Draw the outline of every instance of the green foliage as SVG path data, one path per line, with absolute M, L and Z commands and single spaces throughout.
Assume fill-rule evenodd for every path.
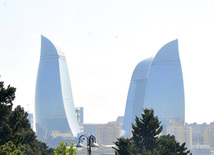
M 15 94 L 16 88 L 12 87 L 10 87 L 10 84 L 5 90 L 4 85 L 4 83 L 2 82 L 0 82 L 0 103 L 5 104 L 3 105 L 11 106 L 12 109 L 12 102 L 15 98 Z
M 27 117 L 28 115 L 21 106 L 17 106 L 13 111 L 12 109 L 13 105 L 13 101 L 15 98 L 15 93 L 16 89 L 12 87 L 10 87 L 10 85 L 6 88 L 4 88 L 4 83 L 0 81 L 0 114 L 1 112 L 0 119 L 0 154 L 17 154 L 30 155 L 28 154 L 35 155 L 44 155 L 53 154 L 53 149 L 48 149 L 47 145 L 37 140 L 36 137 L 35 132 L 31 129 L 30 124 L 30 123 Z
M 22 155 L 22 152 L 18 149 L 16 147 L 11 141 L 9 141 L 3 145 L 0 146 L 0 154 L 3 155 Z
M 174 136 L 169 134 L 167 135 L 163 135 L 158 138 L 157 142 L 158 146 L 157 144 L 157 149 L 160 155 L 173 154 L 179 154 L 177 153 L 184 155 L 186 155 L 190 153 L 191 152 L 186 150 L 188 149 L 185 147 L 185 143 L 184 143 L 180 145 L 180 143 L 176 141 Z
M 189 149 L 188 151 L 187 148 L 186 146 L 185 148 L 185 143 L 181 144 L 181 146 L 178 142 L 177 147 L 178 148 L 177 151 L 178 152 L 182 155 L 186 155 L 190 153 Z
M 137 145 L 135 146 L 141 150 L 138 151 L 142 152 L 142 146 L 146 146 L 144 147 L 149 151 L 150 151 L 154 150 L 155 146 L 156 140 L 158 137 L 158 136 L 162 131 L 163 127 L 159 125 L 162 123 L 160 122 L 159 121 L 157 115 L 155 118 L 154 113 L 155 112 L 151 109 L 144 109 L 144 113 L 140 115 L 143 117 L 141 118 L 136 117 L 135 122 L 136 120 L 136 125 L 132 124 L 132 126 L 133 132 L 132 130 L 134 144 Z
M 48 148 L 48 145 L 47 147 L 46 143 L 39 141 L 38 140 L 38 144 L 40 149 L 38 150 L 40 150 L 42 155 L 54 155 L 54 149 L 52 148 Z
M 185 143 L 181 144 L 180 143 L 176 141 L 174 136 L 166 135 L 159 136 L 162 131 L 163 127 L 160 124 L 162 123 L 158 120 L 158 116 L 154 116 L 154 111 L 151 109 L 145 109 L 144 108 L 143 113 L 141 118 L 136 117 L 135 122 L 136 120 L 135 126 L 133 123 L 132 126 L 132 132 L 133 136 L 131 139 L 119 138 L 118 137 L 117 141 L 113 143 L 116 145 L 116 149 L 114 146 L 113 149 L 115 150 L 115 154 L 118 155 L 162 155 L 175 154 L 179 153 L 181 155 L 186 155 L 190 153 L 185 146 Z
M 54 151 L 54 155 L 76 155 L 76 149 L 74 148 L 74 144 L 72 143 L 68 149 L 68 143 L 66 142 L 65 144 L 64 141 L 60 141 L 59 146 L 58 144 Z
M 4 87 L 4 83 L 2 82 L 0 82 L 0 115 L 1 113 L 0 118 L 0 124 L 2 124 L 5 120 L 12 110 L 13 103 L 12 102 L 15 98 L 15 93 L 16 89 L 12 87 L 9 86 L 11 85 L 9 85 L 6 90 Z
M 12 130 L 9 126 L 9 125 L 4 122 L 1 124 L 0 125 L 0 145 L 2 145 L 9 141 L 12 137 Z
M 160 136 L 160 137 L 157 141 L 158 144 L 157 148 L 159 151 L 160 155 L 168 154 L 172 153 L 175 154 L 177 152 L 178 148 L 177 149 L 178 143 L 178 141 L 177 143 L 174 136 L 166 135 L 162 135 L 164 136 Z
M 118 138 L 116 142 L 113 143 L 117 146 L 117 148 L 113 147 L 113 148 L 115 151 L 116 155 L 134 155 L 134 146 L 130 139 L 126 138 L 128 139 L 122 138 Z

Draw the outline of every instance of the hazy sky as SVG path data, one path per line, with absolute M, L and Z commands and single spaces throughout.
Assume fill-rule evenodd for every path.
M 214 116 L 213 112 L 214 106 L 214 63 L 213 59 L 214 47 L 214 0 L 95 0 L 0 0 L 0 80 L 17 88 L 16 98 L 14 103 L 22 105 L 28 111 L 28 104 L 30 112 L 34 112 L 35 92 L 36 78 L 40 55 L 41 34 L 50 39 L 53 43 L 61 48 L 65 54 L 69 71 L 75 107 L 84 106 L 84 118 L 86 123 L 104 123 L 110 121 L 116 120 L 117 116 L 124 115 L 127 95 L 132 74 L 135 67 L 142 60 L 154 56 L 163 45 L 175 39 L 178 39 L 180 56 L 183 72 L 185 92 L 186 112 L 186 120 L 188 123 L 195 122 L 201 123 L 214 121 Z

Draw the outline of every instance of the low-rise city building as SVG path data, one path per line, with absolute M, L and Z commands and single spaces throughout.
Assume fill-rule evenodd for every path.
M 101 127 L 97 127 L 96 130 L 97 143 L 100 145 L 112 145 L 113 143 L 113 142 L 117 141 L 117 138 L 121 137 L 121 128 L 122 127 L 109 124 L 105 124 L 107 125 Z
M 205 127 L 204 128 L 204 145 L 208 145 L 212 148 L 214 148 L 214 122 L 211 123 L 211 124 Z
M 192 142 L 192 128 L 186 125 L 182 124 L 172 124 L 171 126 L 167 127 L 167 134 L 174 135 L 176 140 L 180 143 L 181 143 L 181 144 L 185 142 L 187 147 L 190 148 L 191 148 Z

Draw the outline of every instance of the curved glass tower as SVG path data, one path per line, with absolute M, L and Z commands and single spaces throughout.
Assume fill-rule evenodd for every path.
M 65 135 L 71 135 L 76 137 L 80 131 L 76 115 L 75 110 L 72 94 L 69 75 L 65 57 L 63 53 L 51 43 L 48 39 L 41 35 L 41 53 L 39 66 L 38 70 L 36 86 L 35 107 L 35 114 L 37 135 L 39 140 L 45 141 L 49 137 L 55 137 Z
M 173 40 L 175 41 L 170 42 L 161 48 L 156 55 L 154 59 L 148 59 L 143 61 L 138 64 L 133 73 L 128 95 L 127 99 L 125 115 L 123 128 L 126 132 L 126 136 L 131 135 L 131 124 L 135 122 L 135 116 L 140 116 L 143 108 L 153 108 L 155 113 L 164 126 L 168 126 L 175 122 L 180 123 L 184 123 L 185 119 L 185 112 L 184 91 L 183 78 L 180 60 L 178 50 L 178 40 Z
M 144 106 L 144 100 L 146 87 L 149 70 L 150 66 L 152 62 L 152 58 L 150 58 L 140 62 L 136 67 L 133 73 L 130 84 L 127 100 L 126 105 L 125 116 L 124 118 L 123 129 L 125 132 L 126 136 L 131 136 L 131 131 L 132 123 L 136 122 L 135 121 L 135 117 L 138 116 L 138 117 L 141 115 L 143 106 Z
M 183 78 L 180 60 L 178 50 L 178 39 L 170 42 L 161 48 L 155 57 L 150 68 L 147 84 L 146 92 L 145 96 L 144 105 L 145 108 L 153 108 L 155 113 L 159 118 L 163 125 L 168 126 L 174 122 L 180 123 L 184 123 L 185 117 L 185 110 L 184 91 Z

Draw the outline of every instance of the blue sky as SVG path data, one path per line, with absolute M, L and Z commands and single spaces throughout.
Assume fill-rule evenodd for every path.
M 213 60 L 214 46 L 214 0 L 153 0 L 149 1 L 143 0 L 64 0 L 60 1 L 54 0 L 0 0 L 0 80 L 17 88 L 15 105 L 21 105 L 31 112 L 34 112 L 35 92 L 36 79 L 40 53 L 40 39 L 41 33 L 62 49 L 66 57 L 69 70 L 75 106 L 84 106 L 85 122 L 90 123 L 103 123 L 114 120 L 119 116 L 124 114 L 129 85 L 132 73 L 136 65 L 142 60 L 155 55 L 162 46 L 171 40 L 178 39 L 181 62 L 183 71 L 185 92 L 186 110 L 186 121 L 202 123 L 214 121 L 213 108 L 214 100 L 213 96 L 214 80 Z

